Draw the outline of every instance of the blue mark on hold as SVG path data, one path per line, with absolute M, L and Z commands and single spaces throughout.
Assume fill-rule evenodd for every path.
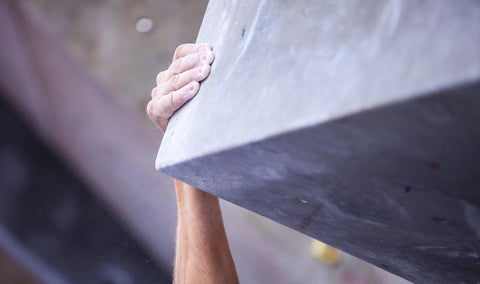
M 243 28 L 242 31 L 241 37 L 243 38 L 245 36 L 246 30 L 247 29 Z

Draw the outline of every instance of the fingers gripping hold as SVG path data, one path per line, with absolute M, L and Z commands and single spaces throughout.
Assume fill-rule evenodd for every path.
M 185 81 L 186 84 L 189 80 L 189 76 L 180 76 L 183 74 L 179 74 L 172 76 L 168 82 L 170 82 L 168 83 L 166 91 L 169 92 L 167 91 L 172 91 L 180 89 L 180 88 L 184 86 L 182 85 Z M 181 83 L 180 80 L 180 79 L 182 79 Z
M 192 57 L 193 56 L 191 55 L 188 56 L 179 58 L 173 61 L 169 68 L 169 73 L 175 75 L 173 74 L 178 74 L 182 72 L 191 68 L 187 68 L 185 61 L 186 60 L 190 57 Z M 196 55 L 194 54 L 193 54 L 194 57 Z
M 157 85 L 158 85 L 166 81 L 167 79 L 168 81 L 167 74 L 168 76 L 167 71 L 163 71 L 159 73 L 158 74 L 156 78 L 156 81 Z
M 169 80 L 158 85 L 158 89 L 157 94 L 167 94 L 171 92 L 175 91 L 183 87 L 189 83 L 193 81 L 199 82 L 205 79 L 208 75 L 210 71 L 210 65 L 207 64 L 188 70 L 184 72 L 173 76 Z
M 171 116 L 198 92 L 199 86 L 199 82 L 205 79 L 210 74 L 210 65 L 214 59 L 212 48 L 209 44 L 183 44 L 177 48 L 173 57 L 172 62 L 167 70 L 159 73 L 156 78 L 157 86 L 151 90 L 151 95 L 152 99 L 147 106 L 147 112 L 149 116 L 155 123 L 158 128 L 164 132 Z
M 190 44 L 182 44 L 177 47 L 174 53 L 173 60 L 171 61 L 175 61 L 174 60 L 195 52 L 197 48 L 195 44 L 194 44 L 188 43 Z
M 209 44 L 181 44 L 176 50 L 171 64 L 167 70 L 161 72 L 157 75 L 156 80 L 157 86 L 169 80 L 173 76 L 181 73 L 201 65 L 207 64 L 211 64 L 214 58 L 214 54 L 212 48 Z
M 181 107 L 197 93 L 199 88 L 199 84 L 197 81 L 193 81 L 179 90 L 172 92 L 160 99 L 161 103 L 166 112 L 163 114 L 169 117 L 177 110 Z
M 212 48 L 209 44 L 180 44 L 175 51 L 172 62 L 173 61 L 179 58 L 186 56 L 190 54 L 201 52 L 209 50 L 210 50 L 211 52 Z
M 214 58 L 214 54 L 211 50 L 207 50 L 199 53 L 190 54 L 184 57 L 179 58 L 173 61 L 168 70 L 169 76 L 173 76 L 179 74 L 196 67 L 206 64 L 211 64 Z
M 150 118 L 158 125 L 160 125 L 161 120 L 170 118 L 176 110 L 177 110 L 181 107 L 197 93 L 199 88 L 199 83 L 196 81 L 194 81 L 180 89 L 172 92 L 164 96 L 160 97 L 155 97 L 147 106 L 147 112 Z

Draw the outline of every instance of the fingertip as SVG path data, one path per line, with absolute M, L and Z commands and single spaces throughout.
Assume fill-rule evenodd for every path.
M 204 65 L 204 71 L 201 73 L 204 74 L 205 78 L 204 79 L 208 76 L 211 70 L 211 65 L 209 64 Z
M 207 51 L 200 53 L 200 59 L 201 63 L 206 64 L 210 64 L 212 63 L 214 59 L 214 55 L 213 51 L 207 50 L 209 51 Z
M 209 64 L 205 64 L 197 68 L 197 74 L 201 76 L 202 78 L 202 80 L 209 74 L 210 70 L 210 66 Z
M 187 85 L 186 91 L 183 95 L 184 99 L 187 100 L 191 98 L 196 95 L 199 89 L 199 82 L 195 81 L 193 81 Z
M 200 83 L 197 81 L 193 81 L 190 83 L 190 87 L 194 87 L 193 88 L 192 90 L 194 91 L 199 89 Z

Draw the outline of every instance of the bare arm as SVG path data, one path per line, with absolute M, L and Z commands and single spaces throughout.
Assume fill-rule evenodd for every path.
M 175 179 L 175 188 L 177 196 L 178 216 L 175 264 L 174 273 L 174 280 L 176 284 L 191 283 L 239 283 L 225 232 L 218 198 Z M 199 82 L 206 78 L 210 71 L 210 65 L 213 61 L 213 52 L 209 45 L 184 44 L 178 47 L 168 70 L 159 73 L 157 77 L 157 86 L 152 91 L 152 98 L 147 107 L 147 113 L 161 131 L 165 132 L 170 116 L 198 92 Z
M 175 180 L 178 208 L 178 222 L 175 267 L 174 275 L 175 283 L 238 283 L 238 279 L 225 232 L 221 213 L 218 198 L 179 181 Z

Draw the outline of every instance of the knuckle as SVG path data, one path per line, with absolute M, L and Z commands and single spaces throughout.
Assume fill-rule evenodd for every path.
M 158 73 L 156 77 L 156 81 L 157 85 L 161 83 L 163 80 L 165 73 L 165 71 L 161 71 L 163 72 Z
M 177 101 L 175 99 L 174 93 L 170 93 L 168 97 L 168 103 L 171 110 L 173 110 L 177 109 L 178 105 L 177 106 Z
M 174 70 L 173 70 L 175 74 L 177 74 L 181 72 L 182 58 L 180 58 L 176 60 L 174 64 Z
M 155 101 L 159 102 L 156 100 L 151 100 L 147 105 L 147 113 L 151 120 L 155 122 L 160 119 L 161 119 L 161 111 L 162 107 L 161 104 L 155 103 Z
M 180 76 L 178 73 L 177 75 L 175 75 L 170 79 L 170 83 L 171 87 L 175 90 L 178 89 L 179 86 Z
M 174 58 L 179 57 L 177 56 L 181 53 L 185 46 L 185 44 L 183 44 L 179 45 L 176 49 L 174 54 Z
M 147 105 L 146 107 L 146 111 L 149 117 L 152 118 L 153 118 L 153 104 L 151 100 Z
M 168 70 L 171 75 L 174 75 L 180 73 L 181 71 L 182 58 L 179 58 L 172 62 Z
M 152 89 L 151 92 L 151 97 L 153 98 L 157 95 L 158 91 L 158 87 L 156 87 Z

